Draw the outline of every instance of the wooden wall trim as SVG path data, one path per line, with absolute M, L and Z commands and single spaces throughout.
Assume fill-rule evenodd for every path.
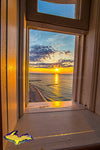
M 99 115 L 100 115 L 100 50 L 99 53 L 99 60 L 98 69 L 98 73 L 97 86 L 96 96 L 95 107 L 95 113 Z
M 77 101 L 77 93 L 78 79 L 78 72 L 79 58 L 79 44 L 80 36 L 76 36 L 75 41 L 75 47 L 74 60 L 74 68 L 73 79 L 73 83 L 72 96 L 72 101 Z
M 29 30 L 27 26 L 26 33 L 26 45 L 25 58 L 25 105 L 27 108 L 27 105 L 29 101 Z
M 23 27 L 24 29 L 23 24 L 23 19 L 24 21 L 23 17 L 22 2 L 22 0 L 19 0 L 19 44 L 18 59 L 18 103 L 19 111 L 18 109 L 19 113 L 19 117 L 18 115 L 19 118 L 22 117 L 23 113 L 23 106 L 22 108 L 23 104 L 23 34 L 24 36 L 23 31 Z
M 7 71 L 7 58 L 8 44 L 8 38 L 7 40 L 8 34 L 8 0 L 6 0 L 6 101 L 7 115 L 7 133 L 9 129 L 8 116 L 8 81 L 7 74 L 8 76 Z
M 5 136 L 3 135 L 7 134 L 8 130 L 8 120 L 7 116 L 8 114 L 7 115 L 8 110 L 7 99 L 7 87 L 6 89 L 7 85 L 7 54 L 6 56 L 7 48 L 7 16 L 8 18 L 7 12 L 8 14 L 7 9 L 8 5 L 7 4 L 8 0 L 1 0 L 1 91 L 2 95 L 1 96 L 2 117 L 3 118 L 5 119 L 2 119 L 2 135 Z M 3 140 L 3 149 L 5 149 L 7 143 L 8 142 L 4 140 L 4 137 Z
M 83 67 L 83 71 L 82 75 L 83 77 L 82 81 L 81 94 L 81 99 L 80 103 L 86 106 L 86 108 L 93 112 L 94 112 L 95 108 L 96 96 L 98 73 L 98 65 L 100 46 L 100 27 L 99 29 L 100 25 L 100 1 L 98 0 L 92 0 L 91 7 L 90 25 L 88 34 L 86 35 L 85 40 L 84 46 L 85 46 L 84 50 Z M 94 9 L 95 7 L 95 11 Z
M 97 10 L 96 16 L 95 31 L 95 36 L 94 40 L 95 38 L 94 53 L 94 58 L 92 72 L 92 80 L 91 89 L 90 98 L 89 109 L 94 112 L 95 112 L 96 100 L 97 85 L 98 79 L 98 72 L 99 68 L 98 70 L 99 62 L 100 47 L 100 0 L 97 0 L 97 7 L 96 12 Z
M 85 35 L 81 35 L 79 41 L 79 47 L 78 51 L 79 55 L 78 68 L 77 67 L 78 71 L 78 75 L 77 73 L 78 80 L 77 85 L 78 83 L 77 88 L 77 99 L 76 99 L 79 104 L 81 104 L 82 89 L 83 77 L 83 72 L 84 58 L 85 44 Z
M 23 36 L 25 36 L 24 30 L 25 26 L 24 28 L 25 24 L 24 26 L 25 7 L 26 6 L 25 4 L 25 0 L 19 0 L 19 48 L 18 61 L 19 59 L 18 64 L 18 89 L 19 87 L 18 92 L 18 101 L 19 105 L 18 103 L 19 111 L 19 118 L 23 116 L 25 106 L 24 108 L 24 99 L 25 95 L 24 97 L 25 94 L 24 89 L 24 84 L 23 86 L 24 82 L 24 65 L 25 61 L 24 58 L 25 60 L 24 56 L 25 50 L 24 51 L 25 47 L 25 40 L 23 39 L 27 38 Z
M 2 128 L 2 110 L 1 97 L 1 0 L 0 1 L 0 150 L 4 149 L 3 148 L 3 141 Z

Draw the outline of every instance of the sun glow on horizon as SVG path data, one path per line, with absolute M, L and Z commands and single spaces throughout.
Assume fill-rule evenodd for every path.
M 51 74 L 73 74 L 73 67 L 63 68 L 35 68 L 31 67 L 33 68 L 29 67 L 29 73 L 38 73 Z
M 59 68 L 55 68 L 55 73 L 59 73 Z
M 55 71 L 58 72 L 60 70 L 57 68 L 55 68 Z

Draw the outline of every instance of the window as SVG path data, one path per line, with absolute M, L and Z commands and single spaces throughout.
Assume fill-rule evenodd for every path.
M 71 3 L 64 3 L 64 0 L 62 3 L 62 0 L 60 4 L 59 1 L 60 0 L 56 1 L 58 0 L 55 1 L 49 0 L 50 1 L 46 0 L 48 1 L 44 0 L 38 0 L 38 12 L 41 13 L 52 15 L 59 16 L 67 18 L 71 18 L 74 19 L 75 17 L 75 0 L 74 2 L 70 4 Z
M 57 102 L 58 102 L 57 105 L 52 106 L 55 107 L 61 107 L 65 106 L 64 101 L 71 101 L 72 99 L 72 92 L 73 74 L 74 60 L 75 40 L 75 35 L 71 35 L 67 34 L 52 32 L 37 30 L 29 29 L 29 102 L 54 102 L 53 104 Z
M 71 99 L 75 100 L 76 99 L 77 81 L 78 83 L 77 79 L 78 71 L 78 64 L 80 60 L 79 61 L 80 54 L 82 57 L 81 62 L 83 58 L 83 54 L 84 46 L 80 47 L 80 45 L 83 45 L 84 41 L 84 34 L 86 34 L 88 30 L 89 14 L 89 12 L 90 0 L 77 0 L 77 2 L 75 4 L 75 18 L 68 18 L 68 16 L 64 17 L 57 14 L 49 14 L 43 13 L 40 9 L 39 11 L 38 4 L 38 0 L 29 0 L 27 3 L 27 32 L 28 30 L 27 39 L 28 43 L 29 41 L 29 31 L 30 29 L 37 30 L 47 31 L 54 32 L 62 33 L 67 34 L 72 34 L 76 36 L 75 39 L 75 53 L 74 72 L 73 89 L 73 98 Z M 28 52 L 26 58 L 27 56 L 27 63 L 29 60 L 29 54 Z M 42 0 L 45 2 L 49 1 L 51 2 L 53 0 Z M 26 65 L 26 70 L 28 70 L 28 65 Z M 81 89 L 80 87 L 79 93 L 81 93 Z M 29 42 L 28 44 L 28 50 L 29 48 Z M 59 70 L 56 67 L 57 71 Z M 66 0 L 67 2 L 68 4 L 68 0 Z M 28 81 L 27 79 L 26 84 Z M 79 64 L 82 65 L 82 64 L 83 63 Z M 83 71 L 81 70 L 80 70 L 81 72 Z M 60 1 L 61 4 L 61 1 L 59 0 Z M 80 48 L 80 52 L 79 50 Z M 42 12 L 39 12 L 40 11 Z
M 71 0 L 70 1 L 74 3 L 75 4 L 69 4 L 69 0 L 66 0 L 65 0 L 66 4 L 62 4 L 62 0 L 57 0 L 55 4 L 50 2 L 54 2 L 51 0 L 28 0 L 27 3 L 27 21 L 38 22 L 60 26 L 70 28 L 76 30 L 76 29 L 80 30 L 81 33 L 83 30 L 86 31 L 88 30 L 89 14 L 90 0 L 76 0 L 76 4 L 75 1 Z M 62 8 L 63 6 L 68 8 L 65 10 L 68 12 L 64 12 L 64 9 L 60 11 L 59 12 L 60 7 Z M 71 11 L 70 15 L 69 13 L 68 15 L 69 11 L 66 10 L 71 9 L 70 10 L 73 8 L 73 12 Z M 47 10 L 46 8 L 42 8 L 45 6 L 49 9 Z M 56 6 L 56 8 L 54 11 L 54 7 Z M 42 5 L 45 3 L 47 5 Z M 53 5 L 53 6 L 51 9 L 51 5 Z M 58 5 L 59 5 L 59 9 L 58 10 Z M 57 2 L 59 1 L 59 4 Z M 67 5 L 69 6 L 66 6 Z

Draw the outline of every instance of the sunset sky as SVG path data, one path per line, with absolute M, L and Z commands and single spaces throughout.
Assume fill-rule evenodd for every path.
M 58 33 L 52 32 L 43 31 L 37 30 L 30 30 L 29 43 L 29 72 L 40 73 L 51 73 L 68 74 L 72 74 L 73 72 L 74 58 L 75 40 L 75 36 L 71 35 Z

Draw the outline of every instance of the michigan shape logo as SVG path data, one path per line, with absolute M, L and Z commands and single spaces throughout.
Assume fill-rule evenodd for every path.
M 16 131 L 13 131 L 10 133 L 4 136 L 4 139 L 9 140 L 7 141 L 15 143 L 15 145 L 18 145 L 25 142 L 29 141 L 29 142 L 33 140 L 32 136 L 28 134 L 24 134 L 20 136 L 17 134 L 19 132 L 15 130 Z

